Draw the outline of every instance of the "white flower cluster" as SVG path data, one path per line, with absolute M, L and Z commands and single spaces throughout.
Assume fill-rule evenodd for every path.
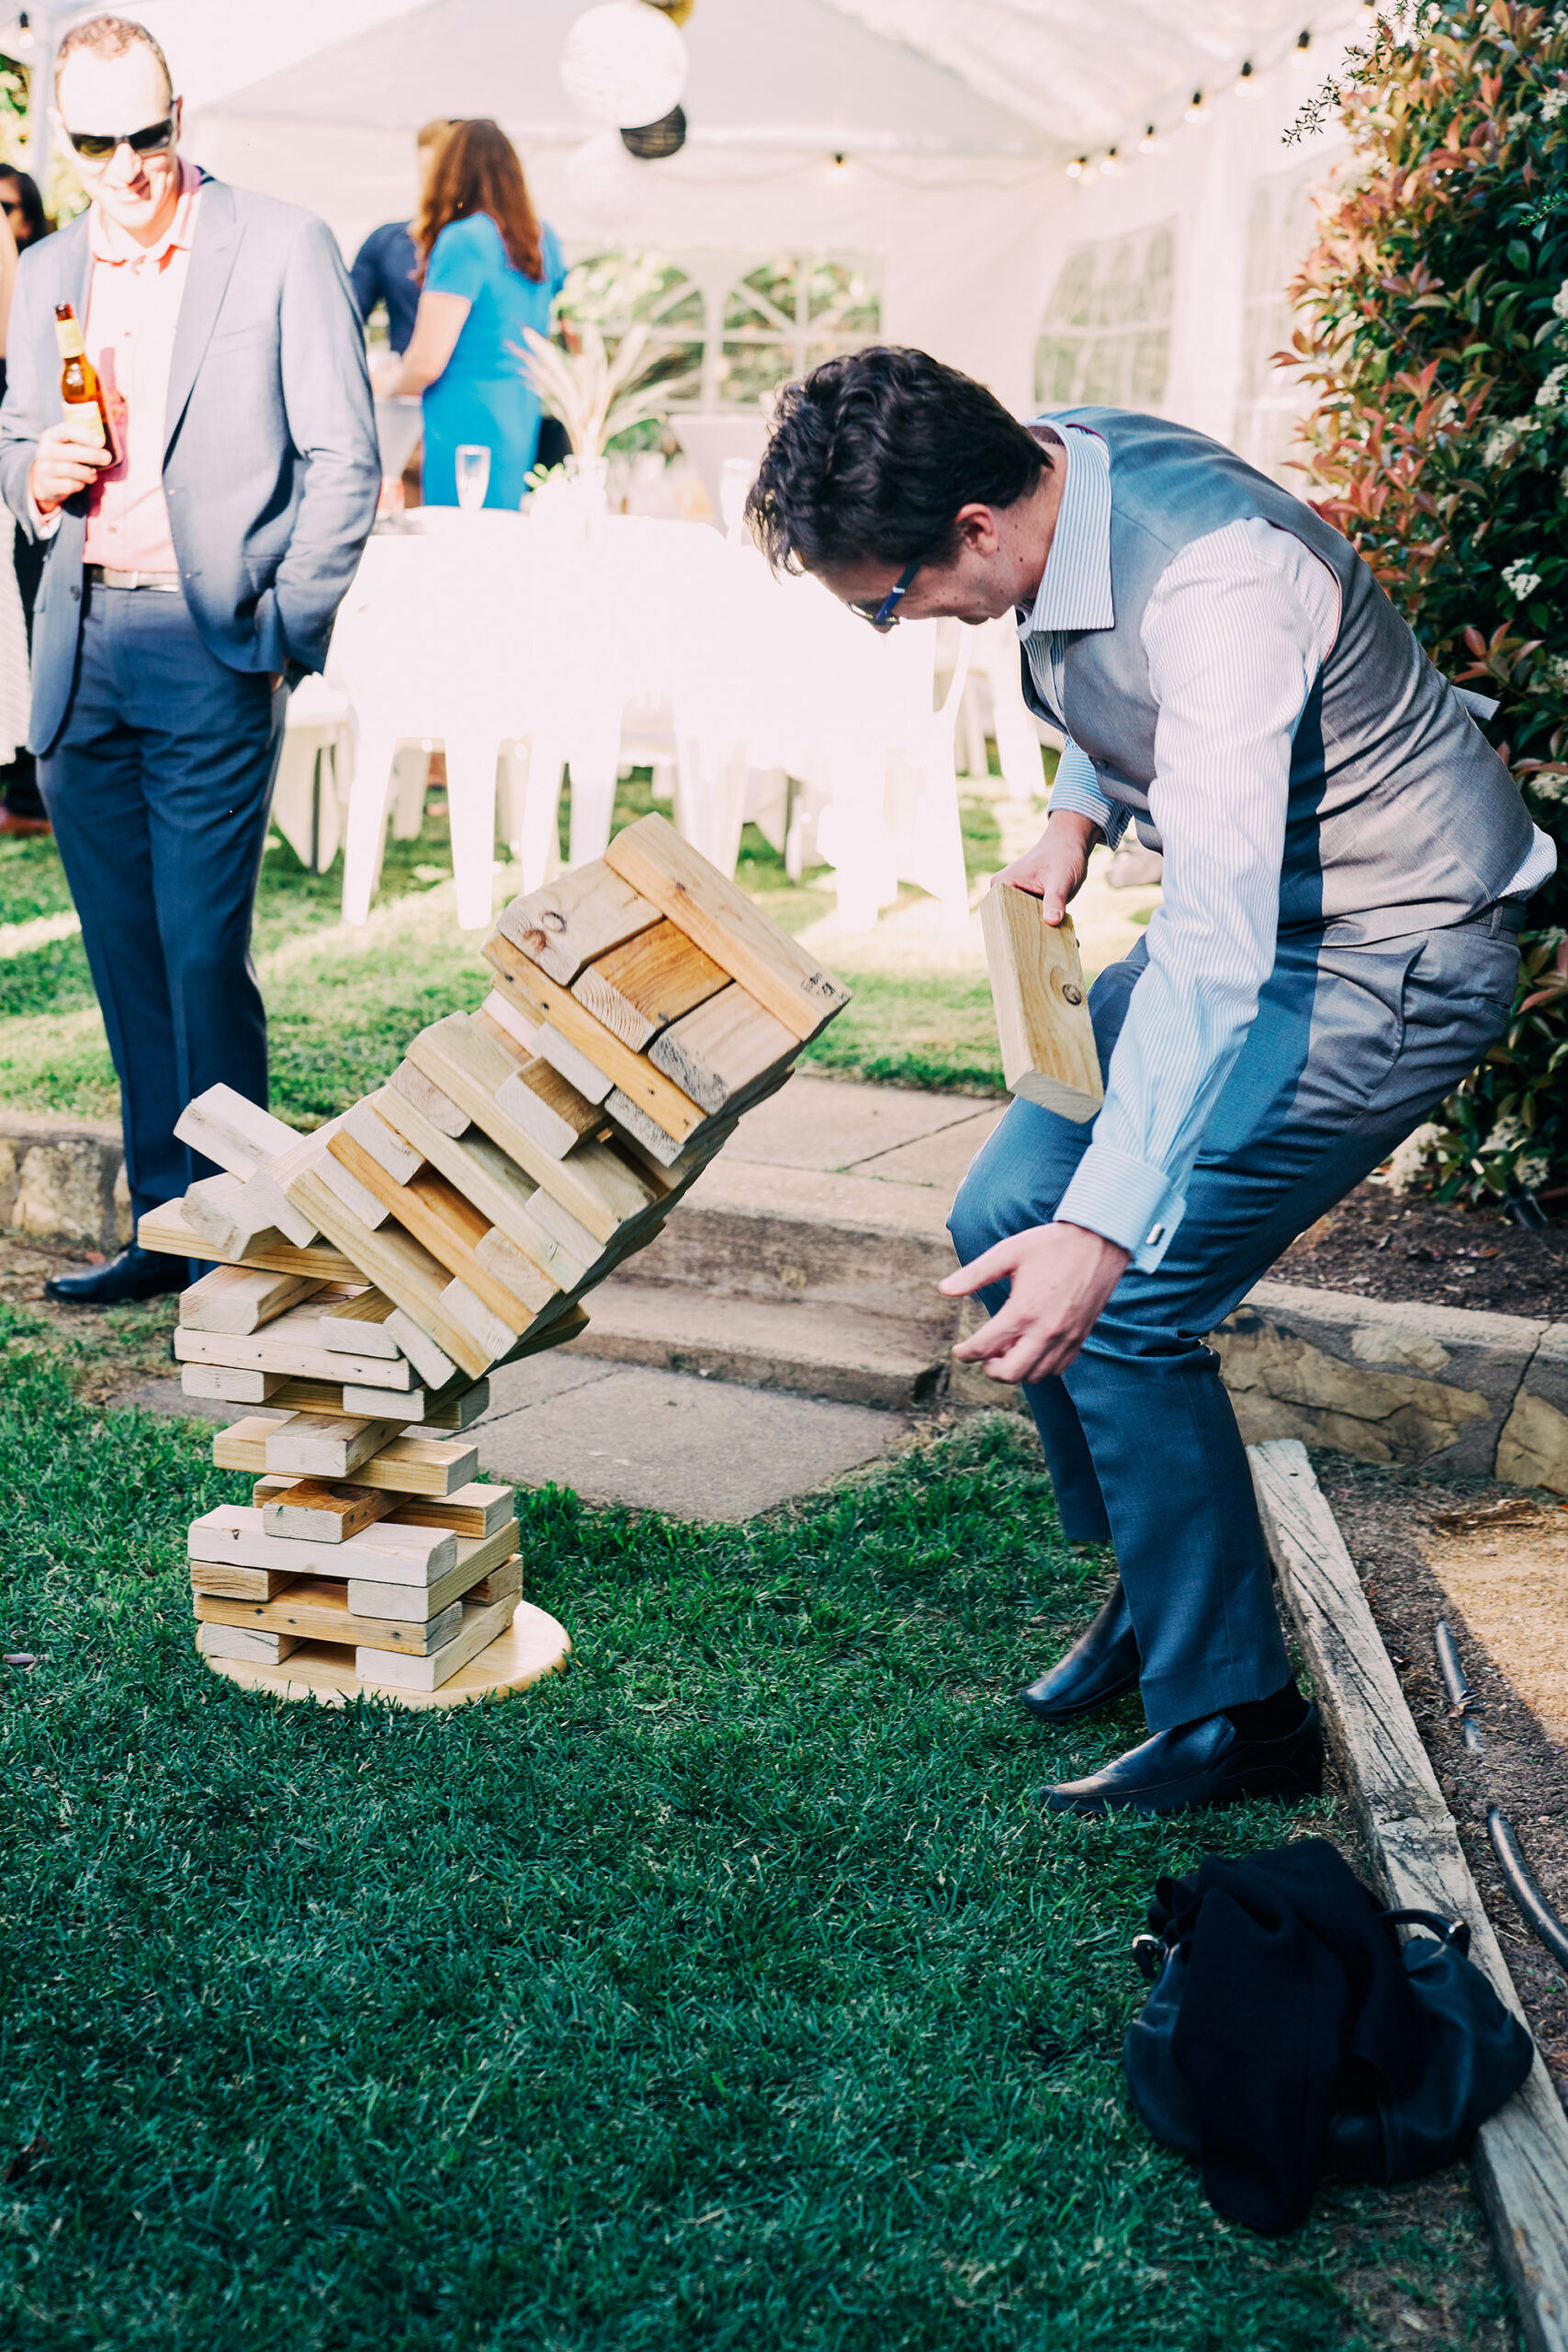
M 1568 91 L 1559 88 L 1550 92 L 1542 98 L 1540 110 L 1542 119 L 1548 121 L 1555 120 L 1568 106 Z
M 1543 1151 L 1525 1155 L 1516 1162 L 1513 1173 L 1516 1182 L 1522 1190 L 1532 1193 L 1545 1185 L 1551 1171 L 1551 1162 L 1549 1155 Z
M 1434 1157 L 1440 1139 L 1441 1131 L 1434 1123 L 1428 1123 L 1416 1129 L 1397 1147 L 1378 1180 L 1397 1194 L 1406 1193 L 1420 1180 L 1429 1160 Z
M 1565 279 L 1552 300 L 1551 307 L 1553 313 L 1558 319 L 1568 322 L 1568 279 Z
M 1555 410 L 1562 407 L 1568 399 L 1568 362 L 1553 368 L 1538 390 L 1535 404 L 1538 409 Z
M 1512 456 L 1520 439 L 1532 429 L 1533 420 L 1529 414 L 1502 422 L 1493 426 L 1483 451 L 1483 461 L 1485 466 L 1495 468 L 1506 463 Z
M 1568 778 L 1560 773 L 1542 771 L 1529 775 L 1526 780 L 1529 790 L 1538 801 L 1568 801 Z
M 1520 604 L 1528 599 L 1540 584 L 1540 575 L 1529 570 L 1529 560 L 1521 558 L 1504 569 L 1502 575 L 1504 581 Z
M 1491 1156 L 1517 1150 L 1529 1140 L 1529 1132 L 1519 1119 L 1509 1116 L 1496 1122 L 1483 1147 L 1483 1155 Z
M 1542 657 L 1538 665 L 1537 676 L 1544 682 L 1560 688 L 1568 687 L 1568 655 L 1550 654 Z

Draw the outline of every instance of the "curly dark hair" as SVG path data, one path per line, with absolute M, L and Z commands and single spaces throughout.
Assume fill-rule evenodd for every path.
M 772 436 L 745 509 L 752 532 L 775 571 L 831 571 L 869 559 L 896 565 L 950 560 L 957 549 L 956 514 L 968 503 L 1005 507 L 1029 493 L 1052 463 L 1046 450 L 985 386 L 916 349 L 874 347 L 823 362 L 804 381 L 787 384 L 779 394 Z

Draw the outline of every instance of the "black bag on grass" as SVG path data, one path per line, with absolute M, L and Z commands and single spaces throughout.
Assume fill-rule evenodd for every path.
M 1303 2222 L 1322 2174 L 1378 2184 L 1406 2180 L 1441 2166 L 1467 2151 L 1478 2128 L 1524 2081 L 1534 2059 L 1531 2040 L 1468 1957 L 1469 1929 L 1425 1911 L 1383 1912 L 1329 1842 L 1316 1838 L 1241 1860 L 1208 1857 L 1191 1879 L 1160 1879 L 1136 1954 L 1154 1988 L 1123 2044 L 1133 2100 L 1153 2135 L 1202 2165 L 1205 2193 L 1216 2212 L 1273 2235 Z M 1407 1922 L 1433 1930 L 1401 1946 L 1393 1929 Z

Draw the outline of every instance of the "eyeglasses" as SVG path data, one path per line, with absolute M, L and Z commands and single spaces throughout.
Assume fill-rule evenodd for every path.
M 67 130 L 67 135 L 73 149 L 85 161 L 107 161 L 124 144 L 139 156 L 147 156 L 166 152 L 173 146 L 175 136 L 175 116 L 171 116 L 133 131 L 118 134 L 98 134 Z
M 880 633 L 886 633 L 898 625 L 898 607 L 922 566 L 923 559 L 918 559 L 907 566 L 887 595 L 874 609 L 862 602 L 849 601 L 849 608 Z

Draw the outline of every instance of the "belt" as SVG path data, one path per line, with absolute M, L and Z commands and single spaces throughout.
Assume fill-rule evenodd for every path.
M 1517 934 L 1524 927 L 1529 901 L 1517 899 L 1498 900 L 1456 927 L 1483 929 L 1488 935 L 1495 936 L 1501 933 Z
M 90 583 L 118 590 L 146 590 L 170 594 L 183 594 L 180 577 L 177 572 L 127 571 L 90 563 L 84 566 L 85 577 Z

